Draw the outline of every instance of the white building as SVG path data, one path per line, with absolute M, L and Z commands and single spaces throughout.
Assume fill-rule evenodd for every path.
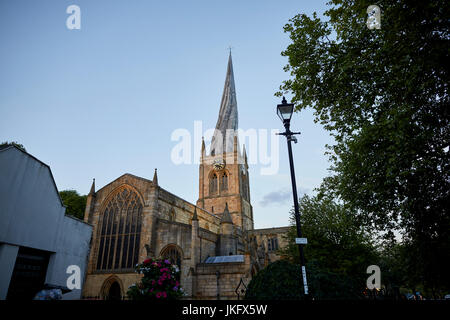
M 27 153 L 15 147 L 11 146 L 0 150 L 0 299 L 30 299 L 46 285 L 60 286 L 67 287 L 67 279 L 72 275 L 65 272 L 70 265 L 78 266 L 81 271 L 80 275 L 81 287 L 83 284 L 92 232 L 92 226 L 78 219 L 65 215 L 65 208 L 60 197 L 49 166 Z M 81 295 L 81 289 L 75 289 L 63 295 L 63 299 L 79 299 Z

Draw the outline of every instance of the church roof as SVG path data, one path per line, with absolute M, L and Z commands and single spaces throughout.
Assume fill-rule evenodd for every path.
M 233 69 L 231 53 L 230 51 L 224 88 L 220 108 L 219 115 L 216 126 L 216 129 L 211 142 L 211 155 L 220 154 L 223 152 L 233 152 L 234 134 L 227 137 L 227 130 L 238 130 L 238 119 L 237 104 Z
M 244 259 L 244 255 L 230 255 L 228 256 L 218 256 L 208 257 L 205 262 L 205 263 L 209 264 L 222 263 L 232 263 L 241 262 L 241 263 L 245 261 Z

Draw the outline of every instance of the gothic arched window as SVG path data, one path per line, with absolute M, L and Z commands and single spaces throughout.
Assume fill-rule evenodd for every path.
M 117 190 L 106 205 L 102 214 L 102 219 L 100 232 L 98 256 L 97 257 L 97 270 L 109 270 L 107 271 L 117 270 L 132 269 L 137 264 L 139 255 L 139 247 L 141 228 L 141 218 L 143 205 L 137 193 L 124 186 Z
M 226 172 L 225 171 L 222 175 L 221 180 L 221 187 L 220 189 L 224 191 L 228 190 L 228 176 Z
M 217 192 L 218 183 L 217 182 L 217 176 L 215 173 L 211 176 L 210 181 L 209 188 L 210 190 L 210 194 L 216 194 Z
M 181 262 L 182 258 L 180 250 L 177 245 L 170 245 L 163 249 L 163 250 L 160 255 L 163 259 L 167 259 L 171 261 L 172 264 L 176 264 L 180 270 L 181 268 Z

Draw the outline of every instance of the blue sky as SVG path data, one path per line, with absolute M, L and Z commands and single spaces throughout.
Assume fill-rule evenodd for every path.
M 282 125 L 275 112 L 276 104 L 281 102 L 273 94 L 288 76 L 282 69 L 287 62 L 280 54 L 290 42 L 282 27 L 297 13 L 324 12 L 326 1 L 211 1 L 98 1 L 60 0 L 46 1 L 0 0 L 0 141 L 19 141 L 32 154 L 50 166 L 59 189 L 75 189 L 83 194 L 87 194 L 94 176 L 98 189 L 126 172 L 152 179 L 154 168 L 158 168 L 159 185 L 194 204 L 198 197 L 198 164 L 175 165 L 170 159 L 171 151 L 176 144 L 171 138 L 172 132 L 181 127 L 193 132 L 194 121 L 202 120 L 205 128 L 215 127 L 225 78 L 229 45 L 232 49 L 240 128 L 281 129 Z M 292 199 L 286 144 L 280 139 L 280 169 L 276 175 L 260 175 L 260 165 L 250 166 L 250 187 L 256 227 L 261 228 L 287 225 Z M 302 192 L 309 192 L 319 185 L 329 166 L 324 151 L 324 145 L 333 141 L 319 124 L 314 123 L 311 109 L 293 116 L 292 129 L 302 132 L 293 148 L 298 188 Z M 81 8 L 81 30 L 66 29 L 66 8 L 74 3 Z

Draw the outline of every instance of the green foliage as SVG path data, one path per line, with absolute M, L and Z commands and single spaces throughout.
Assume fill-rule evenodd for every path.
M 85 211 L 87 196 L 85 195 L 79 195 L 77 191 L 73 190 L 65 190 L 59 192 L 61 198 L 63 202 L 66 207 L 66 214 L 73 216 L 79 219 L 83 220 Z
M 127 293 L 128 297 L 133 300 L 154 300 L 156 299 L 169 300 L 180 299 L 183 295 L 183 290 L 180 286 L 179 281 L 179 275 L 180 273 L 176 265 L 173 264 L 168 260 L 157 259 L 159 260 L 145 259 L 143 263 L 136 266 L 136 272 L 143 275 L 141 282 L 130 287 Z
M 270 264 L 254 276 L 247 287 L 245 299 L 250 300 L 301 300 L 305 299 L 303 292 L 302 274 L 300 266 L 286 260 L 279 260 Z M 306 265 L 309 293 L 310 298 L 325 300 L 352 299 L 361 298 L 361 293 L 355 291 L 354 279 L 322 269 L 314 262 L 310 262 Z
M 289 300 L 302 299 L 303 295 L 303 291 L 301 283 L 301 270 L 299 266 L 291 263 L 286 260 L 280 260 L 270 264 L 265 268 L 257 273 L 252 279 L 248 285 L 246 292 L 245 299 L 254 300 Z
M 9 142 L 7 141 L 0 143 L 0 150 L 4 149 L 10 146 L 15 146 L 25 152 L 27 152 L 26 151 L 25 147 L 21 144 L 17 142 L 13 141 Z
M 308 239 L 308 243 L 304 248 L 305 256 L 308 262 L 308 274 L 311 290 L 315 290 L 315 296 L 320 299 L 356 298 L 360 296 L 365 287 L 367 277 L 366 270 L 369 265 L 377 264 L 378 258 L 373 242 L 367 230 L 360 224 L 354 211 L 328 197 L 312 197 L 305 195 L 299 201 L 299 210 L 301 214 L 302 235 Z M 292 262 L 299 262 L 298 247 L 294 240 L 297 236 L 293 211 L 291 217 L 292 227 L 286 236 L 288 245 L 279 252 Z
M 415 272 L 410 276 L 433 290 L 443 292 L 450 289 L 450 276 L 448 272 L 450 257 L 450 217 L 448 210 L 450 184 L 449 167 L 450 123 L 448 86 L 450 69 L 446 67 L 449 56 L 449 30 L 450 2 L 443 0 L 419 1 L 380 1 L 376 3 L 381 9 L 381 29 L 369 30 L 366 25 L 367 15 L 366 10 L 372 1 L 332 0 L 324 19 L 299 13 L 284 27 L 292 42 L 282 54 L 290 60 L 285 68 L 292 78 L 284 82 L 277 94 L 291 92 L 297 111 L 313 107 L 316 119 L 334 136 L 336 143 L 328 148 L 333 175 L 325 179 L 322 189 L 327 193 L 332 192 L 356 212 L 362 224 L 386 231 L 386 236 L 392 236 L 394 230 L 401 230 L 412 255 L 407 259 L 412 264 L 407 268 Z
M 360 277 L 355 277 L 334 272 L 319 265 L 317 261 L 312 260 L 306 265 L 308 283 L 311 296 L 316 300 L 340 300 L 359 299 L 363 298 L 362 294 L 363 290 Z

